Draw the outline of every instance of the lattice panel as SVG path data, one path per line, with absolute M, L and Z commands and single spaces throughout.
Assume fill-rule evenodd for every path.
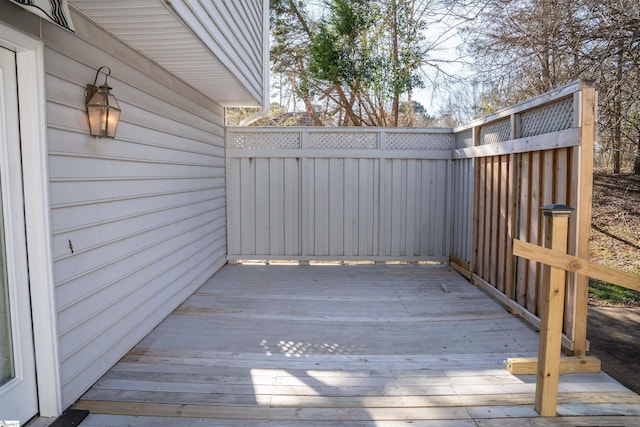
M 454 139 L 453 134 L 423 133 L 389 133 L 387 136 L 387 149 L 404 150 L 451 150 Z
M 229 148 L 236 149 L 246 149 L 250 150 L 267 149 L 298 149 L 301 147 L 300 140 L 300 134 L 296 133 L 260 133 L 238 132 L 233 134 L 231 140 L 233 145 Z
M 473 146 L 473 129 L 469 129 L 455 134 L 456 144 L 456 148 L 467 148 Z
M 530 111 L 521 114 L 522 126 L 522 137 L 526 137 L 560 131 L 571 128 L 573 124 L 574 109 L 573 106 L 573 98 L 570 97 L 549 105 Z
M 480 137 L 481 145 L 497 143 L 507 141 L 511 139 L 511 124 L 510 117 L 487 125 L 482 127 L 480 131 Z
M 309 133 L 309 148 L 330 149 L 374 149 L 378 148 L 377 133 L 345 133 L 322 132 L 318 133 Z

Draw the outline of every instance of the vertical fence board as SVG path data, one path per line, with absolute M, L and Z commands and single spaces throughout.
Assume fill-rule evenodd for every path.
M 507 196 L 506 199 L 507 208 L 506 213 L 505 234 L 506 238 L 505 253 L 505 295 L 511 299 L 515 299 L 514 266 L 516 261 L 513 256 L 513 243 L 514 229 L 517 219 L 517 189 L 516 183 L 518 171 L 516 167 L 516 155 L 512 154 L 508 156 L 505 173 L 506 173 Z
M 374 216 L 376 211 L 376 203 L 374 198 L 375 190 L 375 181 L 374 160 L 362 159 L 358 161 L 358 191 L 355 193 L 358 198 L 358 253 L 367 256 L 372 256 L 376 254 L 374 246 L 375 230 L 375 226 L 376 220 Z
M 553 202 L 572 206 L 568 195 L 571 187 L 570 177 L 571 171 L 570 158 L 568 149 L 559 149 L 554 151 L 554 195 Z M 575 279 L 575 275 L 567 273 L 567 291 L 565 294 L 565 298 L 564 323 L 568 329 L 571 329 L 573 324 L 573 292 L 571 292 Z M 568 241 L 575 238 L 575 231 L 571 231 L 575 228 L 575 218 L 572 214 L 569 221 L 569 234 Z M 574 253 L 570 246 L 567 249 L 568 253 Z M 573 334 L 567 334 L 570 336 Z
M 462 213 L 465 217 L 462 235 L 463 243 L 463 251 L 461 254 L 463 259 L 471 261 L 472 259 L 472 252 L 471 241 L 473 233 L 473 177 L 475 176 L 474 163 L 473 159 L 469 159 L 464 162 L 463 174 L 464 174 L 464 196 L 461 207 Z
M 463 219 L 462 210 L 463 203 L 462 201 L 464 196 L 462 188 L 463 174 L 462 176 L 461 169 L 464 163 L 465 162 L 452 162 L 453 176 L 453 210 L 452 215 L 454 218 L 454 222 L 451 239 L 452 245 L 452 254 L 464 259 L 464 256 L 459 255 L 463 253 L 462 248 L 462 235 L 463 231 L 461 226 Z
M 341 238 L 344 249 L 344 256 L 357 255 L 358 229 L 358 212 L 357 208 L 358 202 L 358 195 L 357 188 L 358 182 L 357 177 L 358 173 L 356 160 L 352 159 L 344 159 L 344 193 L 343 197 L 344 211 L 344 234 Z
M 432 186 L 431 181 L 431 171 L 426 162 L 422 164 L 420 179 L 421 177 L 421 191 L 420 195 L 422 216 L 420 221 L 421 225 L 420 248 L 421 253 L 430 254 L 432 253 L 431 246 L 432 233 L 431 232 L 431 224 L 430 226 L 432 212 L 431 199 Z
M 540 198 L 538 204 L 538 211 L 540 206 L 544 206 L 553 203 L 554 191 L 554 150 L 546 150 L 540 153 L 541 169 L 539 192 Z M 536 293 L 539 295 L 544 285 L 544 281 L 543 266 L 538 264 L 536 289 Z M 543 245 L 544 239 L 544 222 L 542 218 L 542 213 L 540 216 L 539 229 L 540 231 L 538 243 Z M 540 302 L 538 298 L 536 312 L 540 309 Z
M 240 159 L 240 167 L 241 209 L 242 215 L 240 216 L 241 230 L 241 247 L 243 253 L 256 253 L 255 236 L 255 229 L 256 225 L 255 220 L 256 212 L 255 189 L 255 159 L 249 158 L 247 159 Z
M 447 252 L 446 242 L 448 231 L 448 213 L 449 215 L 448 203 L 446 203 L 448 187 L 446 179 L 447 175 L 447 163 L 449 162 L 442 160 L 432 162 L 432 167 L 435 171 L 434 177 L 436 197 L 433 203 L 435 208 L 434 217 L 435 222 L 434 227 L 435 237 L 434 254 Z
M 524 240 L 528 241 L 528 234 L 530 205 L 530 184 L 531 174 L 530 169 L 531 153 L 525 153 L 520 156 L 521 167 L 520 170 L 520 198 L 519 202 L 520 214 L 518 226 L 518 238 Z M 518 258 L 517 264 L 516 285 L 516 302 L 522 306 L 526 306 L 527 300 L 527 285 L 529 265 L 530 261 L 523 258 Z
M 269 187 L 268 191 L 269 197 L 268 215 L 269 223 L 269 237 L 268 235 L 269 254 L 284 255 L 285 251 L 285 224 L 284 222 L 285 216 L 281 214 L 284 212 L 284 201 L 285 197 L 284 190 L 284 159 L 268 159 L 269 179 Z
M 430 233 L 425 239 L 428 243 L 429 253 L 432 254 L 442 250 L 441 245 L 441 234 L 438 228 L 441 223 L 442 205 L 445 199 L 439 187 L 441 177 L 437 174 L 442 173 L 439 162 L 435 161 L 424 162 L 427 176 L 426 183 L 429 187 L 427 195 L 428 199 L 429 213 L 426 219 Z
M 542 192 L 543 196 L 542 195 L 541 205 L 546 205 L 554 202 L 555 178 L 554 169 L 555 171 L 554 157 L 555 159 L 555 150 L 547 150 L 542 153 L 543 159 L 543 181 L 541 185 Z
M 498 228 L 499 224 L 500 206 L 500 193 L 501 187 L 500 174 L 501 170 L 500 165 L 500 156 L 491 157 L 491 173 L 492 177 L 491 194 L 490 233 L 490 251 L 487 257 L 489 261 L 490 275 L 489 275 L 491 282 L 497 284 L 499 290 L 504 290 L 500 288 L 501 284 L 498 280 L 497 275 L 499 252 L 498 243 L 500 230 Z
M 406 219 L 404 227 L 405 244 L 404 247 L 404 255 L 409 256 L 414 256 L 414 246 L 416 238 L 415 230 L 416 216 L 416 200 L 417 196 L 416 179 L 417 160 L 411 159 L 406 161 L 406 199 Z
M 404 230 L 402 218 L 404 215 L 405 208 L 404 203 L 406 199 L 406 193 L 403 189 L 403 160 L 394 159 L 391 162 L 392 167 L 390 177 L 391 181 L 390 186 L 390 194 L 388 194 L 388 202 L 390 205 L 390 210 L 391 214 L 389 218 L 388 226 L 390 239 L 390 244 L 389 255 L 394 256 L 402 255 L 401 247 L 404 240 L 403 230 Z
M 445 205 L 443 206 L 444 212 L 443 237 L 442 241 L 443 243 L 443 252 L 450 254 L 452 253 L 452 243 L 451 238 L 454 221 L 452 217 L 453 215 L 453 192 L 455 191 L 453 187 L 453 181 L 452 160 L 441 161 L 444 170 L 445 182 L 442 183 L 445 189 L 444 194 L 446 201 Z
M 302 169 L 301 174 L 302 178 L 301 193 L 302 198 L 301 231 L 302 259 L 306 260 L 307 256 L 314 254 L 315 238 L 315 206 L 314 199 L 315 187 L 313 177 L 314 175 L 315 163 L 313 159 L 302 159 Z
M 420 250 L 421 243 L 424 230 L 422 230 L 422 222 L 421 218 L 423 213 L 421 199 L 423 183 L 422 178 L 422 169 L 423 171 L 425 161 L 417 161 L 414 179 L 415 192 L 414 195 L 415 199 L 413 202 L 414 210 L 413 215 L 414 221 L 409 233 L 413 233 L 413 246 L 409 249 L 411 249 L 410 255 L 417 256 L 421 253 Z
M 593 183 L 592 179 L 593 169 L 593 145 L 596 139 L 597 125 L 597 94 L 594 85 L 581 82 L 581 91 L 574 98 L 574 105 L 578 103 L 580 134 L 580 151 L 579 160 L 576 165 L 578 171 L 578 197 L 577 206 L 581 207 L 576 216 L 577 229 L 576 244 L 576 255 L 589 261 L 590 253 L 589 241 L 591 224 L 591 211 Z M 589 281 L 586 276 L 576 276 L 575 301 L 574 315 L 575 323 L 572 330 L 575 345 L 572 354 L 578 356 L 584 355 L 586 351 L 586 339 L 588 295 L 588 285 Z
M 380 164 L 380 181 L 381 188 L 379 204 L 380 202 L 380 226 L 379 245 L 380 255 L 385 256 L 391 256 L 391 232 L 392 210 L 391 198 L 392 188 L 392 170 L 393 160 L 382 160 Z
M 569 335 L 575 342 L 575 323 L 577 304 L 577 299 L 580 292 L 578 285 L 579 284 L 578 275 L 574 273 L 568 273 L 569 278 L 567 287 L 568 287 L 566 296 L 567 304 L 566 308 L 567 316 L 565 323 Z M 579 147 L 575 147 L 569 150 L 568 155 L 570 169 L 567 173 L 571 183 L 578 182 L 580 178 L 579 173 L 579 167 L 581 154 Z M 571 216 L 571 223 L 569 231 L 569 242 L 568 253 L 574 255 L 578 255 L 579 225 L 578 227 L 579 220 L 578 215 Z M 572 186 L 568 187 L 568 193 L 567 197 L 569 206 L 574 207 L 579 206 L 579 189 Z
M 236 159 L 228 159 L 226 171 L 227 177 L 227 204 L 229 213 L 241 212 L 241 191 L 240 187 L 241 179 L 240 161 Z M 227 236 L 228 252 L 232 254 L 237 254 L 242 252 L 241 236 L 242 232 L 240 219 L 240 215 L 227 215 L 227 223 L 228 231 Z
M 410 228 L 410 200 L 415 194 L 415 189 L 414 182 L 411 182 L 409 178 L 409 163 L 413 161 L 411 159 L 401 160 L 401 178 L 400 185 L 403 189 L 399 190 L 402 194 L 400 203 L 402 208 L 400 216 L 396 220 L 399 226 L 397 232 L 399 239 L 399 251 L 398 255 L 403 256 L 410 256 L 407 232 Z
M 428 172 L 429 194 L 428 192 L 430 210 L 428 218 L 428 228 L 431 232 L 429 238 L 427 239 L 429 248 L 427 253 L 432 254 L 437 250 L 438 234 L 438 230 L 436 229 L 438 212 L 435 208 L 438 201 L 437 176 L 437 171 L 433 166 L 433 164 L 429 164 L 428 169 L 427 167 Z
M 314 223 L 314 232 L 315 238 L 314 253 L 318 255 L 325 256 L 331 255 L 329 251 L 330 213 L 330 160 L 325 158 L 316 158 L 314 164 L 315 173 L 313 177 L 314 187 L 314 210 L 315 214 Z
M 498 236 L 497 277 L 498 289 L 506 294 L 506 264 L 510 261 L 510 257 L 507 261 L 506 246 L 509 234 L 507 229 L 508 203 L 508 156 L 499 156 L 499 172 L 500 176 L 499 189 L 498 224 Z
M 256 254 L 261 255 L 269 254 L 270 244 L 270 223 L 269 219 L 270 193 L 269 166 L 269 159 L 259 158 L 254 160 L 255 168 L 255 236 Z
M 480 238 L 479 230 L 480 226 L 478 210 L 479 212 L 480 189 L 482 185 L 480 172 L 481 166 L 481 159 L 475 158 L 469 159 L 473 164 L 473 181 L 471 185 L 472 195 L 470 199 L 472 208 L 471 225 L 470 233 L 471 237 L 469 242 L 470 248 L 470 267 L 471 273 L 478 273 L 478 255 Z
M 493 217 L 492 216 L 493 201 L 492 197 L 493 193 L 493 159 L 489 157 L 485 159 L 485 170 L 486 180 L 484 193 L 485 205 L 485 211 L 483 212 L 484 232 L 483 263 L 483 273 L 485 277 L 490 278 L 492 266 L 490 257 L 492 240 L 491 225 Z
M 373 165 L 374 182 L 373 189 L 373 198 L 374 202 L 373 211 L 373 221 L 372 225 L 373 231 L 373 253 L 376 257 L 382 255 L 382 247 L 380 242 L 381 226 L 382 220 L 381 211 L 383 206 L 381 202 L 382 183 L 382 179 L 384 172 L 384 160 L 378 160 Z
M 329 248 L 328 255 L 335 256 L 340 256 L 344 255 L 344 242 L 345 230 L 344 226 L 345 212 L 345 188 L 344 165 L 344 159 L 329 159 L 329 202 L 328 207 L 329 223 L 328 244 Z
M 284 161 L 284 215 L 282 215 L 284 219 L 284 255 L 289 256 L 300 254 L 300 231 L 301 227 L 300 220 L 300 211 L 301 207 L 300 192 L 300 159 L 296 158 L 286 158 Z
M 554 203 L 559 203 L 567 205 L 569 204 L 568 196 L 569 188 L 569 184 L 568 177 L 571 169 L 569 166 L 569 158 L 568 149 L 559 149 L 554 151 L 556 155 L 554 176 L 555 178 L 554 199 Z
M 531 156 L 531 174 L 529 191 L 530 195 L 528 241 L 533 244 L 542 244 L 539 208 L 541 205 L 541 187 L 542 164 L 540 152 L 534 152 Z M 529 261 L 527 285 L 527 299 L 526 308 L 534 313 L 538 313 L 538 277 L 540 277 L 541 269 L 537 262 Z
M 474 222 L 477 230 L 477 236 L 475 239 L 475 261 L 474 263 L 477 274 L 485 278 L 484 260 L 483 257 L 484 251 L 485 229 L 484 222 L 485 214 L 486 174 L 486 158 L 478 158 L 476 162 L 478 170 L 478 178 L 475 192 L 477 201 L 475 211 L 476 217 Z

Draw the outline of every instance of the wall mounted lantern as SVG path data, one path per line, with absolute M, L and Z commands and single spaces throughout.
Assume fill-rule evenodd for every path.
M 116 130 L 119 121 L 121 110 L 119 105 L 115 97 L 110 92 L 112 88 L 108 86 L 107 79 L 111 72 L 109 67 L 103 66 L 98 69 L 93 84 L 87 84 L 85 93 L 86 97 L 86 104 L 90 128 L 90 133 L 92 137 L 104 137 L 115 138 Z M 98 76 L 102 72 L 105 76 L 105 82 L 97 88 L 96 84 Z

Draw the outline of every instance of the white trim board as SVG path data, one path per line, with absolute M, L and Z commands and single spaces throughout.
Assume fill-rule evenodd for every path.
M 62 412 L 62 406 L 56 313 L 52 264 L 48 182 L 48 171 L 46 135 L 44 68 L 44 44 L 39 40 L 4 25 L 0 24 L 0 43 L 16 51 L 18 74 L 20 117 L 26 226 L 29 264 L 29 271 L 39 400 L 40 415 L 47 417 L 59 416 Z

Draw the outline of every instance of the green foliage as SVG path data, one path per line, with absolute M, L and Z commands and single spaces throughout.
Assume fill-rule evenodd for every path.
M 640 306 L 640 292 L 613 285 L 599 280 L 591 279 L 589 286 L 589 293 L 591 298 L 600 302 L 600 304 L 615 305 L 629 305 Z
M 396 126 L 402 123 L 400 115 L 413 114 L 410 108 L 400 108 L 402 95 L 410 98 L 413 90 L 424 85 L 420 68 L 424 62 L 424 31 L 426 24 L 421 20 L 424 10 L 418 9 L 415 2 L 392 0 L 326 0 L 323 16 L 312 19 L 302 3 L 291 0 L 271 0 L 273 45 L 272 60 L 274 72 L 286 75 L 296 97 L 302 100 L 308 113 L 323 124 Z
M 381 68 L 385 65 L 373 48 L 380 38 L 373 32 L 381 23 L 381 18 L 374 3 L 366 0 L 355 1 L 333 0 L 328 6 L 329 16 L 319 23 L 317 31 L 311 41 L 308 71 L 313 78 L 333 85 L 340 84 L 353 91 L 361 87 L 371 89 L 384 72 Z

